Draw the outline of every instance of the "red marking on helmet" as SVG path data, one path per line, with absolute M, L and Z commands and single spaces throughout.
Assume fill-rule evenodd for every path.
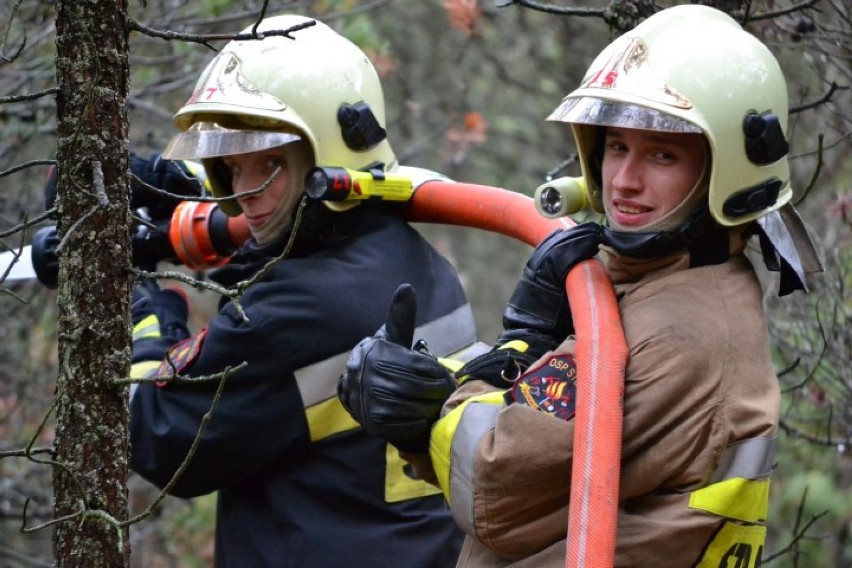
M 608 71 L 607 68 L 602 68 L 589 80 L 586 86 L 590 87 L 595 86 L 602 88 L 610 88 L 614 87 L 619 75 L 618 70 L 611 68 Z

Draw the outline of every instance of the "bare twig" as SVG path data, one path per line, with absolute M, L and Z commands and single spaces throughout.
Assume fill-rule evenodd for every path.
M 226 382 L 229 377 L 248 364 L 244 362 L 235 367 L 230 367 L 223 371 L 210 407 L 202 417 L 199 427 L 187 453 L 182 462 L 169 481 L 162 489 L 158 495 L 143 512 L 121 523 L 120 527 L 127 527 L 147 518 L 166 497 L 182 476 L 197 451 L 204 433 L 220 400 Z
M 256 32 L 256 25 L 253 33 L 222 34 L 189 34 L 170 31 L 158 31 L 128 17 L 128 27 L 146 35 L 166 40 L 180 40 L 204 45 L 214 51 L 218 51 L 210 42 L 215 41 L 261 40 L 267 37 L 278 36 L 294 39 L 291 34 L 295 32 L 316 25 L 315 20 L 296 25 L 284 30 L 270 30 L 262 32 Z

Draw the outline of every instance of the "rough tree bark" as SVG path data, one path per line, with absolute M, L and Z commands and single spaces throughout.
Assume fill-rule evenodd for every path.
M 129 289 L 132 284 L 129 205 L 127 175 L 128 145 L 127 101 L 129 88 L 128 39 L 125 17 L 127 6 L 123 0 L 59 0 L 57 6 L 58 159 L 59 169 L 58 228 L 62 238 L 58 295 L 59 313 L 59 372 L 56 403 L 56 460 L 61 466 L 54 468 L 55 513 L 54 553 L 58 567 L 129 566 L 128 530 L 120 523 L 127 519 L 128 444 L 127 439 L 127 391 L 111 382 L 129 375 L 130 351 Z

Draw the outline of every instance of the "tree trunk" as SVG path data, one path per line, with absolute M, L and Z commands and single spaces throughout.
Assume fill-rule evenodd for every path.
M 127 171 L 128 149 L 127 99 L 129 90 L 128 35 L 125 21 L 127 2 L 102 0 L 84 2 L 61 0 L 57 1 L 57 101 L 58 123 L 57 158 L 59 163 L 58 226 L 64 244 L 61 252 L 58 294 L 59 312 L 59 370 L 56 404 L 56 460 L 61 465 L 54 468 L 55 516 L 54 555 L 58 567 L 129 566 L 128 529 L 118 524 L 127 519 L 128 421 L 127 388 L 117 387 L 113 380 L 129 376 L 131 340 L 128 293 L 132 284 L 129 205 Z

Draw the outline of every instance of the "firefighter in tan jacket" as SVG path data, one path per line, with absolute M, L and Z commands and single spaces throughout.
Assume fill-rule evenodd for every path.
M 600 253 L 614 285 L 630 357 L 625 374 L 622 462 L 615 558 L 617 567 L 759 566 L 764 541 L 773 450 L 779 411 L 779 386 L 771 363 L 760 282 L 743 252 L 748 238 L 759 240 L 768 267 L 780 270 L 781 295 L 806 287 L 807 272 L 821 268 L 812 245 L 789 202 L 792 196 L 786 143 L 787 96 L 782 72 L 767 48 L 722 12 L 705 6 L 685 5 L 661 11 L 609 45 L 592 63 L 580 87 L 566 97 L 548 119 L 571 124 L 590 201 L 606 218 L 606 226 L 588 223 L 551 235 L 536 248 L 504 313 L 504 330 L 491 351 L 449 374 L 421 343 L 411 347 L 411 289 L 401 289 L 392 301 L 386 326 L 356 347 L 338 387 L 342 402 L 366 430 L 410 449 L 412 441 L 429 439 L 429 456 L 406 454 L 420 476 L 440 485 L 466 538 L 458 566 L 564 566 L 574 428 L 574 400 L 584 394 L 572 360 L 574 331 L 564 287 L 566 273 L 576 263 Z

